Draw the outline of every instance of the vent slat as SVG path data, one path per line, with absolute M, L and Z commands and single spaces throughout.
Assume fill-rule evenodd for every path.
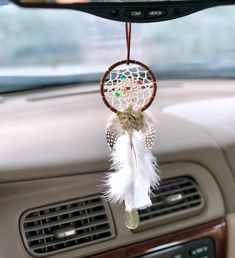
M 105 229 L 107 230 L 98 230 L 93 232 L 93 234 L 91 233 L 86 233 L 78 235 L 79 236 L 72 237 L 65 239 L 58 240 L 52 241 L 54 242 L 40 244 L 36 245 L 32 245 L 31 248 L 32 250 L 36 250 L 50 247 L 56 245 L 63 244 L 61 243 L 66 243 L 72 241 L 81 239 L 91 237 L 95 235 L 99 235 L 105 233 L 110 233 L 110 229 Z
M 197 192 L 193 193 L 185 194 L 184 196 L 185 200 L 187 198 L 195 197 L 198 196 L 196 197 L 201 198 L 201 195 Z
M 88 209 L 94 208 L 102 206 L 99 202 L 98 204 L 85 205 L 84 207 L 72 208 L 66 210 L 62 210 L 54 212 L 52 212 L 48 214 L 41 215 L 34 217 L 30 218 L 26 218 L 25 221 L 26 223 L 33 222 L 37 220 L 47 219 L 58 216 L 63 215 L 65 215 L 69 213 L 72 213 L 85 210 Z
M 199 200 L 201 197 L 200 195 L 197 191 L 196 193 L 192 193 L 183 195 L 182 199 L 179 201 L 181 202 L 186 200 L 187 198 L 194 197 L 196 198 L 196 196 Z M 158 201 L 153 203 L 152 206 L 154 208 L 158 207 L 157 206 L 163 205 L 167 202 L 165 200 L 163 201 Z
M 27 238 L 29 242 L 40 240 L 51 237 L 54 237 L 54 234 L 52 233 L 50 234 L 44 234 L 32 236 L 30 236 Z
M 100 222 L 96 222 L 90 223 L 84 226 L 80 227 L 76 227 L 75 230 L 78 231 L 79 231 L 90 228 L 91 227 L 95 227 L 103 225 L 106 225 L 107 224 L 107 220 L 104 220 Z M 56 235 L 54 233 L 52 234 L 48 234 L 40 235 L 32 236 L 28 237 L 28 241 L 31 242 L 31 241 L 40 240 L 46 238 L 52 237 Z
M 151 215 L 151 216 L 155 215 L 155 216 L 159 214 L 164 214 L 165 212 L 172 211 L 172 210 L 180 208 L 181 209 L 186 206 L 189 206 L 193 204 L 200 203 L 200 201 L 198 200 L 194 200 L 196 201 L 193 201 L 181 204 L 176 205 L 162 209 L 155 211 L 150 212 L 149 211 L 148 216 Z M 140 218 L 143 217 L 145 216 L 142 214 L 140 214 Z
M 102 212 L 97 212 L 91 213 L 88 215 L 78 216 L 80 215 L 65 219 L 62 219 L 58 221 L 42 224 L 35 226 L 25 228 L 25 232 L 29 232 L 37 230 L 41 230 L 48 227 L 54 227 L 52 226 L 62 225 L 68 223 L 75 222 L 73 221 L 78 221 L 94 217 L 102 215 L 105 215 L 105 211 L 100 211 Z
M 170 186 L 169 185 L 173 187 L 174 186 L 179 186 L 179 184 L 190 183 L 191 183 L 191 180 L 183 179 L 184 180 L 177 178 L 173 179 L 169 179 L 163 180 L 161 184 L 161 188 L 165 188 Z
M 139 212 L 140 218 L 141 223 L 151 219 L 159 220 L 164 221 L 165 217 L 167 222 L 172 221 L 182 218 L 182 214 L 185 214 L 185 216 L 198 212 L 202 210 L 204 203 L 203 197 L 197 184 L 192 178 L 188 177 L 178 177 L 176 178 L 166 179 L 162 181 L 158 189 L 154 193 L 154 197 L 152 197 L 152 201 L 153 205 L 146 209 Z M 181 217 L 177 217 L 178 212 L 179 213 Z
M 166 194 L 169 195 L 183 192 L 184 191 L 192 189 L 190 190 L 195 190 L 197 189 L 193 186 L 189 186 L 185 187 L 179 188 L 172 190 L 166 192 L 156 193 L 157 197 L 165 196 Z M 160 190 L 161 192 L 161 189 Z
M 84 246 L 113 238 L 115 234 L 113 222 L 111 218 L 111 214 L 108 206 L 100 196 L 91 196 L 93 197 L 84 198 L 51 205 L 41 208 L 25 212 L 22 216 L 20 223 L 21 232 L 26 247 L 29 253 L 33 256 L 37 256 L 41 257 L 59 253 L 63 251 Z

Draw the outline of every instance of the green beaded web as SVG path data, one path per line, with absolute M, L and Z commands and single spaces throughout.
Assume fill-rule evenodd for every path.
M 146 67 L 140 63 L 125 63 L 119 64 L 112 69 L 108 72 L 103 80 L 103 93 L 106 100 L 111 107 L 118 111 L 123 111 L 131 105 L 134 111 L 138 111 L 142 110 L 151 100 L 155 96 L 156 84 L 155 79 L 151 71 Z

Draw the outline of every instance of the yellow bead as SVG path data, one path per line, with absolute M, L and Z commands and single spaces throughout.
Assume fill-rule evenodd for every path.
M 139 215 L 137 211 L 138 210 L 133 209 L 135 210 L 133 210 L 129 212 L 126 211 L 125 214 L 125 224 L 127 228 L 133 230 L 137 228 L 138 228 L 140 219 L 139 220 Z

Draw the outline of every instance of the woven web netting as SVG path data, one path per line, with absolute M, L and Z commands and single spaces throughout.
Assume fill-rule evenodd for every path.
M 153 95 L 154 89 L 154 84 L 153 79 L 154 79 L 149 70 L 139 64 L 132 63 L 128 64 L 125 63 L 117 66 L 107 74 L 104 80 L 103 87 L 103 92 L 106 99 L 110 106 L 119 111 L 123 111 L 131 105 L 134 110 L 136 111 L 140 110 L 150 102 Z

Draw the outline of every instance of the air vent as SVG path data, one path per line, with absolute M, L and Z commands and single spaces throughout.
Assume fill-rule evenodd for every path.
M 110 209 L 100 196 L 93 196 L 87 198 L 69 201 L 32 210 L 25 212 L 22 216 L 20 222 L 21 233 L 23 237 L 24 243 L 28 251 L 31 255 L 39 257 L 46 256 L 74 248 L 84 247 L 85 246 L 108 240 L 115 237 L 115 232 Z
M 140 220 L 142 225 L 147 225 L 151 220 L 151 225 L 160 225 L 179 220 L 200 213 L 203 208 L 204 204 L 204 200 L 200 190 L 195 180 L 190 177 L 176 177 L 178 178 L 167 179 L 162 181 L 158 190 L 154 192 L 154 196 L 152 200 L 153 205 L 145 210 L 140 211 Z

